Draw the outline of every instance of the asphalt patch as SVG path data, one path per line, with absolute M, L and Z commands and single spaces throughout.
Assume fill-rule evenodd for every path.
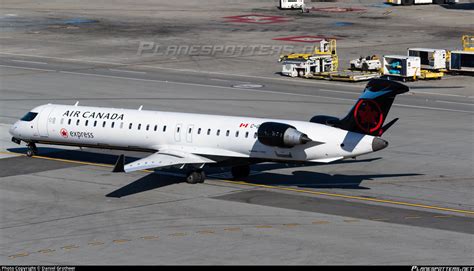
M 75 167 L 82 166 L 78 164 L 69 163 L 65 162 L 42 159 L 30 158 L 31 157 L 22 156 L 21 157 L 17 157 L 2 159 L 0 159 L 0 168 L 2 169 L 0 172 L 0 177 L 16 176 L 21 175 L 29 174 L 51 170 Z
M 380 218 L 380 222 L 413 226 L 474 234 L 474 218 L 451 215 L 441 218 L 439 213 L 428 212 L 401 208 L 390 207 L 342 200 L 336 200 L 314 197 L 287 194 L 268 191 L 255 190 L 241 192 L 215 197 L 215 199 L 282 208 L 310 212 L 320 213 L 376 221 Z

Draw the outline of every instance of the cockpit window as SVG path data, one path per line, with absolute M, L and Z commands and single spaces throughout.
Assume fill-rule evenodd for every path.
M 39 113 L 29 112 L 22 118 L 20 119 L 23 121 L 32 121 L 38 114 Z

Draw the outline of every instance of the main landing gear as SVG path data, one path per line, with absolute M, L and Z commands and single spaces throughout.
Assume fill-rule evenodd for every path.
M 188 172 L 186 179 L 186 182 L 192 184 L 203 183 L 206 177 L 205 172 L 201 169 L 196 169 Z M 236 166 L 232 167 L 231 172 L 234 179 L 244 178 L 249 176 L 250 172 L 250 166 L 248 165 L 243 165 L 239 166 Z
M 35 143 L 28 143 L 27 145 L 28 149 L 26 154 L 28 157 L 32 157 L 33 155 L 37 155 L 38 151 L 36 146 Z
M 202 170 L 193 170 L 188 173 L 186 178 L 186 182 L 192 184 L 203 183 L 206 177 L 205 174 L 206 173 Z

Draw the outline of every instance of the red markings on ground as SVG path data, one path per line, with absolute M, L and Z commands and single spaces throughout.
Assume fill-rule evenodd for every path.
M 335 37 L 321 36 L 312 36 L 308 35 L 310 36 L 296 36 L 277 38 L 273 38 L 273 40 L 280 40 L 294 42 L 316 43 L 319 42 L 324 39 L 328 40 L 331 39 L 339 39 Z
M 364 12 L 368 9 L 360 8 L 350 8 L 352 7 L 346 8 L 337 7 L 333 7 L 315 8 L 313 7 L 309 10 L 313 11 L 330 12 L 342 13 L 349 12 Z
M 271 16 L 259 14 L 247 14 L 245 15 L 232 16 L 222 17 L 227 20 L 225 22 L 245 23 L 264 24 L 282 23 L 290 21 L 291 19 L 281 16 Z

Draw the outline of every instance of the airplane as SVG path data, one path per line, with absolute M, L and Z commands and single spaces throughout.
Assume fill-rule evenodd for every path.
M 13 136 L 12 141 L 20 145 L 22 140 L 28 145 L 27 156 L 38 155 L 36 144 L 46 144 L 150 152 L 148 156 L 126 164 L 124 154 L 119 156 L 112 172 L 131 172 L 140 170 L 170 167 L 178 167 L 187 171 L 186 182 L 194 184 L 204 182 L 205 178 L 204 166 L 230 166 L 232 175 L 235 179 L 247 177 L 250 173 L 250 165 L 265 162 L 293 163 L 300 162 L 328 163 L 378 151 L 387 147 L 389 143 L 380 137 L 399 119 L 397 118 L 383 126 L 396 95 L 408 92 L 410 88 L 400 83 L 383 79 L 371 79 L 355 104 L 344 118 L 322 115 L 314 116 L 308 121 L 303 121 L 185 113 L 142 110 L 142 105 L 138 110 L 111 108 L 79 106 L 78 102 L 74 105 L 45 104 L 34 108 L 11 126 L 9 133 Z

